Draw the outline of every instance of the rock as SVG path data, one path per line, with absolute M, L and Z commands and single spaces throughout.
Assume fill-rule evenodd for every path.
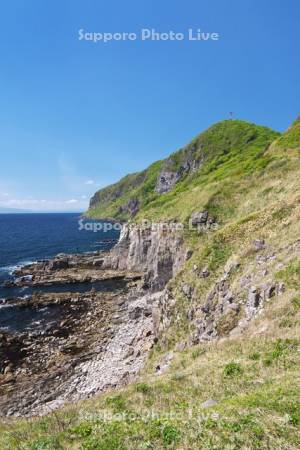
M 206 267 L 202 269 L 201 274 L 200 274 L 202 278 L 206 278 L 209 277 L 210 273 L 209 269 Z
M 93 265 L 93 266 L 98 267 L 102 267 L 104 262 L 104 258 L 96 258 L 95 260 L 94 258 Z
M 208 219 L 208 211 L 204 211 L 200 212 L 196 212 L 192 213 L 190 220 L 191 225 L 193 226 L 197 226 L 202 224 L 206 224 L 206 223 Z
M 275 283 L 268 285 L 265 289 L 263 295 L 264 295 L 264 299 L 268 300 L 274 296 L 275 296 L 276 292 L 276 284 Z
M 130 213 L 128 214 L 132 217 L 136 215 L 139 209 L 139 200 L 134 198 L 132 198 L 125 204 L 120 206 L 118 211 L 120 214 L 125 213 Z
M 155 191 L 161 194 L 164 193 L 169 192 L 180 178 L 180 177 L 179 173 L 175 172 L 167 171 L 162 171 L 159 175 L 157 179 L 156 188 L 155 186 Z
M 260 303 L 260 296 L 259 292 L 257 288 L 252 286 L 249 291 L 248 298 L 248 306 L 251 308 L 258 308 L 258 307 Z
M 169 362 L 173 360 L 174 356 L 174 353 L 175 352 L 171 351 L 167 353 L 164 358 L 166 362 Z
M 6 366 L 3 373 L 4 373 L 4 375 L 12 374 L 13 368 L 12 364 L 10 364 Z
M 193 292 L 193 288 L 187 283 L 183 284 L 183 285 L 181 289 L 185 296 L 189 299 L 191 299 Z
M 193 251 L 191 250 L 187 250 L 185 257 L 186 260 L 188 260 L 192 257 L 193 253 Z
M 63 257 L 65 258 L 54 259 L 50 261 L 49 266 L 48 266 L 50 270 L 54 270 L 65 269 L 69 267 L 69 262 L 68 258 L 67 258 Z
M 208 408 L 213 406 L 219 403 L 215 400 L 213 399 L 209 399 L 199 405 L 203 408 Z
M 278 295 L 282 295 L 285 291 L 285 284 L 282 282 L 281 282 L 277 284 L 276 287 L 276 294 Z
M 259 251 L 265 248 L 266 244 L 265 246 L 265 240 L 261 239 L 257 239 L 252 241 L 252 247 L 255 251 Z
M 184 351 L 187 346 L 187 343 L 183 341 L 178 343 L 177 343 L 175 347 L 175 350 L 179 352 L 180 352 Z
M 240 306 L 236 303 L 232 303 L 228 305 L 228 308 L 234 310 L 234 311 L 238 311 L 240 310 Z
M 200 309 L 202 309 L 200 310 L 206 314 L 208 314 L 210 311 L 210 306 L 207 302 L 206 304 L 202 305 Z
M 133 320 L 135 320 L 141 317 L 142 316 L 148 317 L 152 315 L 152 308 L 148 305 L 139 304 L 129 308 L 129 318 Z

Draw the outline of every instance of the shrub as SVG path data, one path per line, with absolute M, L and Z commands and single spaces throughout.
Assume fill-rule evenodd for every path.
M 176 381 L 181 381 L 185 379 L 186 376 L 184 374 L 180 373 L 176 373 L 172 375 L 172 380 L 178 382 Z
M 274 346 L 273 350 L 269 353 L 267 355 L 263 363 L 267 366 L 271 365 L 271 364 L 285 354 L 286 352 L 294 347 L 294 343 L 288 339 L 277 339 L 274 345 Z
M 224 368 L 224 375 L 227 377 L 231 377 L 240 375 L 242 372 L 243 371 L 241 366 L 240 363 L 233 362 L 229 362 Z
M 149 393 L 151 389 L 149 385 L 145 383 L 138 383 L 136 386 L 136 391 L 140 393 L 145 394 Z
M 165 425 L 162 432 L 163 436 L 163 442 L 165 446 L 171 445 L 173 443 L 177 441 L 180 435 L 179 431 L 173 426 L 169 425 Z
M 121 395 L 115 395 L 117 396 L 109 397 L 106 400 L 106 404 L 111 407 L 116 411 L 124 411 L 126 408 L 126 403 L 124 399 Z
M 201 348 L 198 348 L 194 350 L 193 351 L 191 355 L 193 359 L 197 359 L 200 356 L 204 354 L 205 354 L 206 350 Z
M 253 353 L 249 355 L 249 359 L 256 361 L 260 359 L 260 353 L 256 352 Z
M 91 435 L 92 431 L 92 427 L 90 424 L 82 423 L 76 427 L 72 429 L 72 433 L 77 435 L 81 437 L 86 437 Z

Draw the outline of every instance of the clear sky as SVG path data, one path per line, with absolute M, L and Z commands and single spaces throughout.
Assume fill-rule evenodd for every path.
M 125 174 L 142 169 L 155 160 L 163 158 L 186 143 L 194 136 L 213 123 L 228 117 L 229 111 L 233 111 L 235 117 L 283 130 L 299 115 L 300 73 L 299 52 L 300 0 L 61 0 L 4 0 L 1 4 L 0 53 L 0 205 L 38 210 L 84 210 L 90 196 L 98 188 L 116 181 Z M 80 29 L 92 32 L 130 32 L 139 35 L 141 28 L 153 28 L 160 32 L 176 31 L 187 34 L 188 28 L 219 33 L 219 41 L 153 41 L 149 40 L 94 42 L 78 39 Z

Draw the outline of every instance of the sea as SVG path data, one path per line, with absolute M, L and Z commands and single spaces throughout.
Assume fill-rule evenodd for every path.
M 4 281 L 11 279 L 13 271 L 21 266 L 50 258 L 60 253 L 65 253 L 69 254 L 91 252 L 102 250 L 108 250 L 116 243 L 120 232 L 112 227 L 99 226 L 100 221 L 96 222 L 86 218 L 83 223 L 81 213 L 34 213 L 32 214 L 0 214 L 0 300 L 12 296 L 24 296 L 31 293 L 33 289 L 23 288 L 7 288 L 3 286 Z M 43 290 L 54 291 L 63 291 L 71 288 L 62 286 L 54 287 L 48 286 Z M 92 287 L 89 286 L 75 286 L 71 289 L 81 292 Z

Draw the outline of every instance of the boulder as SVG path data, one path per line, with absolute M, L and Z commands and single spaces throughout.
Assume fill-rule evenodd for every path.
M 217 404 L 218 402 L 216 400 L 212 399 L 209 399 L 205 401 L 206 402 L 201 403 L 201 407 L 204 408 L 212 407 L 213 406 Z
M 49 269 L 52 270 L 56 270 L 65 269 L 69 267 L 69 262 L 68 258 L 61 258 L 57 259 L 54 259 L 49 262 Z
M 182 291 L 186 297 L 190 299 L 192 297 L 193 291 L 192 287 L 187 283 L 186 283 L 182 285 Z
M 252 246 L 255 251 L 257 251 L 261 250 L 265 248 L 265 240 L 261 239 L 256 239 L 252 241 Z
M 191 225 L 193 226 L 197 226 L 202 224 L 206 224 L 208 219 L 208 211 L 203 211 L 201 212 L 196 212 L 192 213 L 191 218 Z

